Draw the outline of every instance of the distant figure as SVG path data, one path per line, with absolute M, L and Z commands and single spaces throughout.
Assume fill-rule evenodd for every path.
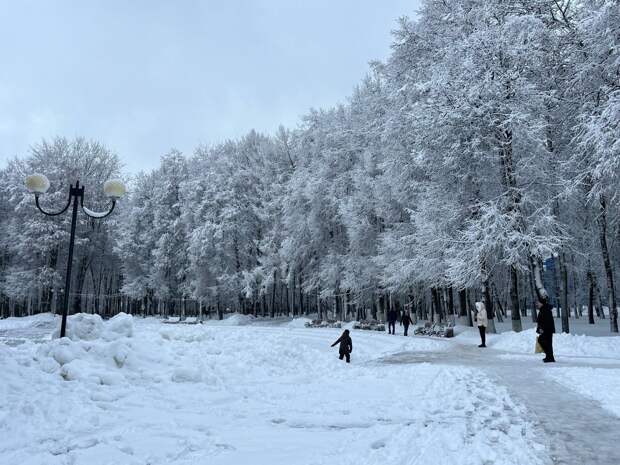
M 388 326 L 389 334 L 395 334 L 395 324 L 398 318 L 398 314 L 397 314 L 396 310 L 393 309 L 388 311 L 387 317 L 388 321 Z
M 555 362 L 553 351 L 552 341 L 555 330 L 554 320 L 552 311 L 553 307 L 548 302 L 546 298 L 539 298 L 537 305 L 539 311 L 537 319 L 537 327 L 536 331 L 539 335 L 537 340 L 547 356 L 542 361 L 546 363 Z
M 414 324 L 409 312 L 405 312 L 401 318 L 400 324 L 404 327 L 404 336 L 408 336 L 408 330 L 410 325 Z
M 344 331 L 340 338 L 334 342 L 331 346 L 332 347 L 339 343 L 340 344 L 339 349 L 339 359 L 341 360 L 346 357 L 346 363 L 350 363 L 350 355 L 352 351 L 352 340 L 349 334 L 349 330 L 344 330 Z
M 481 339 L 481 343 L 478 347 L 482 348 L 486 348 L 486 328 L 488 325 L 488 320 L 487 315 L 486 308 L 483 302 L 476 302 L 475 304 L 477 312 L 476 315 L 476 323 L 479 329 Z

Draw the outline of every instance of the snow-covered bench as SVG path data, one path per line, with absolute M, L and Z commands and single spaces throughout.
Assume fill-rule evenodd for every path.
M 353 329 L 364 330 L 385 331 L 385 325 L 377 320 L 365 320 L 354 323 Z
M 424 326 L 418 327 L 414 330 L 414 335 L 421 335 L 443 337 L 449 338 L 454 337 L 454 325 L 452 322 L 444 323 L 434 323 L 426 322 Z
M 334 320 L 313 320 L 305 323 L 305 327 L 314 328 L 341 328 L 342 324 L 340 321 Z
M 200 323 L 199 319 L 195 317 L 187 317 L 186 319 L 182 320 L 178 317 L 170 317 L 162 321 L 162 323 L 167 324 L 195 324 Z

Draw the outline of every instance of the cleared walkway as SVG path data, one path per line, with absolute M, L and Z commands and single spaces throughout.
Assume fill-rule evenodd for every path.
M 620 465 L 620 419 L 601 407 L 598 402 L 588 399 L 550 379 L 544 372 L 565 367 L 594 367 L 604 369 L 620 369 L 620 361 L 585 357 L 559 358 L 556 364 L 543 364 L 539 357 L 527 356 L 518 356 L 489 348 L 484 349 L 455 343 L 451 351 L 424 353 L 400 353 L 378 359 L 376 363 L 397 364 L 420 363 L 434 363 L 474 367 L 482 370 L 498 384 L 506 387 L 514 400 L 525 406 L 539 431 L 546 436 L 546 443 L 554 464 L 561 465 Z

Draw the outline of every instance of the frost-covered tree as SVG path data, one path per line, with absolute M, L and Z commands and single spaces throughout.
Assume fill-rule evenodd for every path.
M 51 141 L 44 141 L 32 147 L 29 158 L 10 162 L 4 172 L 6 181 L 2 186 L 5 208 L 12 212 L 2 224 L 2 245 L 8 257 L 1 279 L 4 294 L 30 311 L 34 305 L 40 309 L 55 311 L 60 302 L 59 298 L 63 291 L 69 237 L 70 215 L 47 217 L 37 211 L 31 194 L 26 191 L 23 184 L 26 176 L 33 173 L 44 173 L 51 181 L 50 191 L 41 198 L 41 203 L 51 211 L 65 206 L 69 192 L 69 185 L 78 181 L 85 186 L 85 205 L 95 210 L 104 210 L 107 200 L 103 194 L 103 183 L 108 179 L 118 177 L 120 173 L 119 158 L 100 143 L 79 138 L 72 140 L 57 138 Z M 119 278 L 117 257 L 113 252 L 116 221 L 113 216 L 103 221 L 94 221 L 84 215 L 78 215 L 70 310 L 75 311 L 88 305 L 95 306 L 99 304 L 99 294 L 116 292 Z M 101 287 L 103 281 L 111 282 L 111 286 L 104 291 Z
M 279 128 L 274 135 L 249 134 L 214 146 L 200 146 L 189 159 L 174 150 L 162 158 L 159 168 L 134 178 L 129 198 L 116 215 L 99 225 L 80 220 L 74 307 L 182 314 L 187 308 L 216 311 L 220 317 L 226 309 L 265 315 L 311 313 L 347 318 L 383 317 L 389 308 L 410 308 L 421 317 L 444 321 L 459 314 L 471 323 L 474 300 L 485 300 L 491 325 L 510 315 L 514 330 L 521 330 L 521 318 L 528 311 L 535 320 L 534 300 L 548 297 L 562 318 L 562 331 L 569 331 L 569 315 L 579 318 L 586 307 L 590 323 L 609 314 L 612 331 L 617 331 L 616 277 L 620 271 L 619 138 L 620 87 L 619 78 L 619 1 L 523 0 L 425 0 L 414 20 L 401 17 L 394 32 L 391 55 L 382 63 L 377 61 L 345 102 L 335 107 L 309 110 L 295 129 Z M 89 196 L 105 178 L 119 175 L 118 159 L 99 143 L 59 139 L 36 146 L 28 158 L 13 161 L 0 172 L 0 304 L 3 314 L 50 308 L 61 290 L 68 219 L 50 219 L 34 215 L 32 200 L 21 185 L 25 173 L 46 171 L 54 186 L 45 202 L 62 203 L 67 180 L 88 180 Z

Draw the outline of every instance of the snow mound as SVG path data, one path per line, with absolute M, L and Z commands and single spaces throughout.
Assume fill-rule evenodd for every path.
M 133 351 L 126 341 L 107 341 L 103 339 L 91 340 L 73 340 L 66 337 L 52 340 L 39 346 L 33 358 L 43 372 L 58 375 L 68 381 L 82 380 L 100 385 L 120 384 L 125 377 L 119 373 L 119 369 L 124 367 Z
M 80 313 L 78 314 L 67 317 L 65 336 L 74 341 L 85 340 L 94 340 L 100 338 L 103 331 L 103 320 L 98 314 L 90 314 Z M 60 326 L 53 334 L 52 338 L 56 339 L 60 337 Z
M 312 320 L 308 318 L 302 317 L 298 318 L 296 318 L 286 324 L 287 327 L 292 328 L 305 328 L 306 323 L 310 323 Z
M 109 320 L 105 325 L 105 330 L 103 335 L 105 339 L 112 340 L 122 337 L 133 337 L 134 323 L 132 316 L 123 312 L 121 312 Z
M 560 333 L 554 335 L 553 339 L 554 353 L 557 355 L 599 357 L 605 358 L 614 357 L 620 358 L 620 337 L 598 337 Z M 512 331 L 503 333 L 492 342 L 490 344 L 493 348 L 510 352 L 527 353 L 534 353 L 535 340 L 537 336 L 534 329 L 530 329 L 516 333 Z
M 110 341 L 125 337 L 131 337 L 133 334 L 133 317 L 125 313 L 121 312 L 106 322 L 97 314 L 89 314 L 81 313 L 67 317 L 66 337 L 74 341 L 91 341 L 103 338 L 102 339 Z M 60 327 L 53 334 L 52 338 L 57 339 L 60 335 Z
M 234 326 L 242 326 L 250 324 L 256 319 L 253 315 L 246 315 L 235 313 L 228 317 L 223 320 L 212 320 L 207 323 L 211 325 Z
M 130 339 L 133 335 L 134 321 L 131 315 L 121 313 L 106 322 L 98 315 L 82 314 L 71 315 L 67 320 L 66 337 L 59 339 L 59 327 L 55 332 L 51 341 L 39 345 L 33 358 L 43 372 L 58 375 L 67 381 L 83 381 L 101 385 L 110 385 L 122 383 L 125 377 L 118 371 L 127 364 L 132 354 L 135 350 L 131 345 Z
M 0 319 L 0 330 L 9 330 L 26 328 L 31 327 L 38 327 L 45 326 L 49 324 L 52 324 L 57 317 L 51 313 L 42 313 L 40 314 L 23 317 L 11 317 L 3 319 Z

